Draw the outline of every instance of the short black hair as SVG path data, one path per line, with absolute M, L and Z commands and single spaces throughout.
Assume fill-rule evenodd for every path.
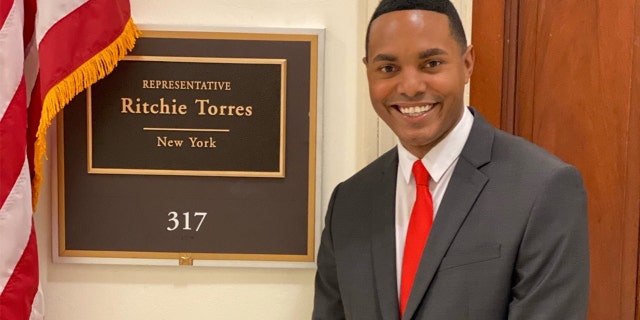
M 366 56 L 368 58 L 368 48 L 371 25 L 374 20 L 383 14 L 403 10 L 424 10 L 437 12 L 446 15 L 449 20 L 449 24 L 451 35 L 461 48 L 461 52 L 465 51 L 467 47 L 467 42 L 465 32 L 461 20 L 457 11 L 453 5 L 449 0 L 382 0 L 377 7 L 370 20 L 367 28 L 365 48 Z

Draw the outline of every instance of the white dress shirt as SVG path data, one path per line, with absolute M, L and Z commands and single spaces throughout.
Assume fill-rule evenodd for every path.
M 448 135 L 435 146 L 421 159 L 430 176 L 429 187 L 433 202 L 434 220 L 438 213 L 438 209 L 451 177 L 460 154 L 468 138 L 473 122 L 473 114 L 465 107 L 462 118 Z M 397 173 L 395 218 L 396 240 L 396 260 L 398 293 L 400 292 L 401 274 L 406 234 L 410 220 L 411 212 L 416 196 L 416 189 L 415 180 L 412 174 L 412 165 L 418 158 L 413 155 L 400 144 L 397 145 L 399 160 Z

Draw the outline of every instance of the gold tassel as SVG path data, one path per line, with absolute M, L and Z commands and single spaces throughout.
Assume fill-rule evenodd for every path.
M 133 49 L 136 40 L 141 34 L 130 17 L 121 35 L 108 46 L 100 52 L 80 66 L 64 79 L 54 86 L 46 95 L 43 102 L 41 117 L 36 137 L 34 152 L 34 163 L 35 175 L 32 182 L 32 203 L 34 212 L 36 211 L 39 194 L 39 190 L 42 183 L 42 172 L 43 158 L 46 158 L 46 133 L 53 120 L 56 116 L 72 98 L 113 71 L 119 60 L 123 59 L 127 52 Z

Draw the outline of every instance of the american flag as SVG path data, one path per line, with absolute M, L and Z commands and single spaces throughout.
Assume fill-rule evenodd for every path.
M 32 213 L 36 205 L 39 187 L 42 181 L 41 166 L 45 152 L 47 129 L 57 114 L 75 95 L 111 72 L 117 63 L 134 45 L 139 33 L 131 18 L 129 0 L 0 0 L 0 320 L 44 319 L 44 303 L 39 281 L 37 245 Z

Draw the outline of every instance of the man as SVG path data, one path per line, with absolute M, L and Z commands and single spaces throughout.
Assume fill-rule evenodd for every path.
M 463 107 L 463 90 L 473 71 L 474 49 L 467 44 L 459 16 L 450 2 L 445 0 L 382 0 L 371 19 L 367 34 L 367 53 L 365 59 L 371 101 L 376 112 L 399 138 L 399 145 L 335 188 L 328 208 L 318 259 L 313 319 L 450 319 L 543 319 L 550 320 L 585 319 L 588 299 L 588 235 L 585 192 L 578 170 L 530 143 L 493 128 L 473 109 Z

